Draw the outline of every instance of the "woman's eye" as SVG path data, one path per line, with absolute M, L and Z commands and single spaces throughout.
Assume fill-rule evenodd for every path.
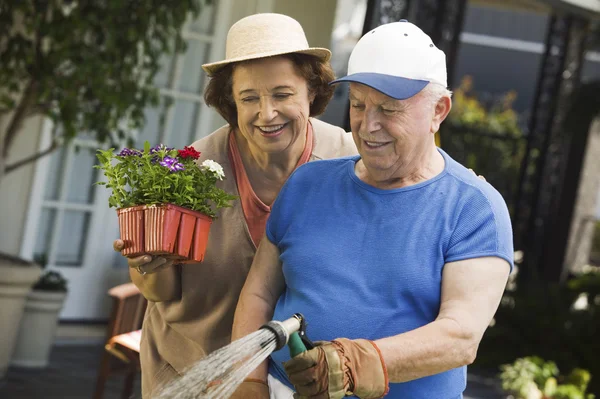
M 278 93 L 273 96 L 277 99 L 285 99 L 291 96 L 293 94 L 287 93 Z
M 258 100 L 258 97 L 246 97 L 241 99 L 242 102 L 247 103 L 253 102 Z

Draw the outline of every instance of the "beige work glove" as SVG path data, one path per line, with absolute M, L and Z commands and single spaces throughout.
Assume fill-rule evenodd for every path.
M 240 384 L 234 393 L 229 397 L 232 399 L 270 399 L 270 393 L 268 384 L 264 381 L 256 379 L 246 379 Z
M 389 384 L 387 370 L 379 350 L 374 342 L 362 339 L 352 340 L 344 338 L 339 338 L 331 342 L 318 342 L 314 349 L 302 353 L 283 364 L 286 372 L 297 393 L 294 398 L 310 398 L 337 399 L 353 395 L 363 399 L 374 399 L 383 397 L 389 391 Z

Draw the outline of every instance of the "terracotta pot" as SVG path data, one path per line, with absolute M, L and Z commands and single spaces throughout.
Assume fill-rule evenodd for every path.
M 119 210 L 119 216 L 121 229 L 121 237 L 126 243 L 127 254 L 123 251 L 125 256 L 134 257 L 146 253 L 154 255 L 168 255 L 175 256 L 184 263 L 202 262 L 205 254 L 209 231 L 212 219 L 204 214 L 171 204 L 156 205 L 132 207 Z M 140 209 L 143 216 L 140 223 L 139 217 Z M 128 209 L 132 211 L 124 212 Z M 125 219 L 122 223 L 121 218 Z
M 191 249 L 191 253 L 188 257 L 189 260 L 180 263 L 191 263 L 203 261 L 207 246 L 208 239 L 211 223 L 212 225 L 212 218 L 200 213 L 199 213 L 196 218 L 193 230 L 194 234 Z
M 120 235 L 125 245 L 122 254 L 129 257 L 134 257 L 142 255 L 144 252 L 144 211 L 146 207 L 145 205 L 141 205 L 132 207 L 117 209 L 117 213 L 119 221 Z

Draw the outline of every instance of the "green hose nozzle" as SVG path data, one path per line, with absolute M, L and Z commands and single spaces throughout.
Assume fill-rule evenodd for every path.
M 290 353 L 290 355 L 292 358 L 306 351 L 307 349 L 298 332 L 294 332 L 294 333 L 290 335 L 288 342 L 288 346 Z

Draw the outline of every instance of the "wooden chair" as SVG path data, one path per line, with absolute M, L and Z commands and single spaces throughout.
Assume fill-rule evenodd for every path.
M 108 326 L 105 350 L 102 356 L 93 399 L 102 399 L 108 377 L 116 372 L 126 373 L 121 399 L 129 399 L 133 392 L 133 385 L 135 377 L 140 370 L 139 351 L 139 342 L 144 314 L 147 302 L 133 283 L 127 283 L 112 288 L 107 292 L 113 299 L 113 306 Z

